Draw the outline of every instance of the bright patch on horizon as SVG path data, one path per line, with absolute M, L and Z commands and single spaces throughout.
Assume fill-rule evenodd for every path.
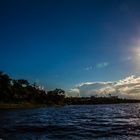
M 135 47 L 132 48 L 132 52 L 133 58 L 134 67 L 137 71 L 140 70 L 140 41 L 138 41 L 140 40 L 136 41 L 134 45 Z

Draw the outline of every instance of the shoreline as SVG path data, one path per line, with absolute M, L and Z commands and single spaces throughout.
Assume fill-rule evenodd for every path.
M 29 109 L 38 108 L 53 107 L 61 107 L 63 106 L 62 105 L 52 105 L 40 104 L 26 103 L 20 103 L 16 104 L 12 103 L 13 104 L 4 103 L 0 103 L 0 109 Z M 63 105 L 64 106 L 75 105 L 104 105 L 107 104 L 105 105 L 110 104 L 127 104 L 140 103 L 140 102 L 120 102 L 116 103 L 117 102 L 113 103 L 102 103 L 88 104 L 67 104 Z
M 17 103 L 13 104 L 15 103 L 9 104 L 11 103 L 0 103 L 0 109 L 29 109 L 27 108 L 31 109 L 29 108 L 35 108 L 48 107 L 46 104 L 40 104 L 26 103 L 19 103 L 15 104 Z

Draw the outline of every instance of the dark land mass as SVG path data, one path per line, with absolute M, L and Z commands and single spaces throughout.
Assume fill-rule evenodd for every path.
M 119 98 L 116 96 L 100 97 L 90 96 L 92 97 L 66 97 L 65 92 L 65 91 L 61 89 L 57 89 L 57 88 L 54 90 L 46 92 L 38 87 L 36 84 L 37 83 L 30 84 L 27 80 L 23 79 L 20 79 L 16 80 L 11 78 L 6 74 L 2 72 L 0 72 L 0 107 L 1 109 L 8 108 L 30 108 L 39 107 L 54 106 L 73 105 L 86 105 L 101 104 L 105 104 L 124 103 L 140 103 L 140 100 L 132 99 L 123 99 Z

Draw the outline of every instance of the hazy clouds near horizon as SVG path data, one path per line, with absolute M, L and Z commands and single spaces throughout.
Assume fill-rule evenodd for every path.
M 76 87 L 72 89 L 70 89 L 67 93 L 68 95 L 73 96 L 84 96 L 82 97 L 91 96 L 108 96 L 110 93 L 113 96 L 117 96 L 121 98 L 129 98 L 140 99 L 140 77 L 137 77 L 133 75 L 131 76 L 129 76 L 121 80 L 116 81 L 98 82 L 87 82 L 76 85 Z

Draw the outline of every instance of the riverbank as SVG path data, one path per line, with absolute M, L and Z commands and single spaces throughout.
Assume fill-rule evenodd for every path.
M 134 102 L 110 102 L 106 103 L 108 102 L 97 103 L 87 104 L 89 103 L 85 104 L 87 103 L 83 104 L 84 103 L 79 104 L 81 103 L 77 104 L 79 103 L 73 104 L 58 105 L 54 104 L 54 105 L 38 104 L 28 103 L 20 103 L 16 104 L 12 103 L 13 104 L 4 103 L 0 103 L 0 109 L 30 109 L 35 108 L 50 107 L 60 107 L 64 106 L 77 105 L 103 105 L 107 104 L 105 105 L 110 104 L 127 104 L 140 103 L 140 101 L 135 101 L 137 102 L 132 101 Z
M 17 108 L 21 109 L 24 108 L 22 109 L 29 108 L 34 108 L 47 107 L 47 105 L 45 104 L 38 104 L 28 103 L 24 103 L 12 104 L 4 103 L 0 103 L 0 109 L 19 109 Z

